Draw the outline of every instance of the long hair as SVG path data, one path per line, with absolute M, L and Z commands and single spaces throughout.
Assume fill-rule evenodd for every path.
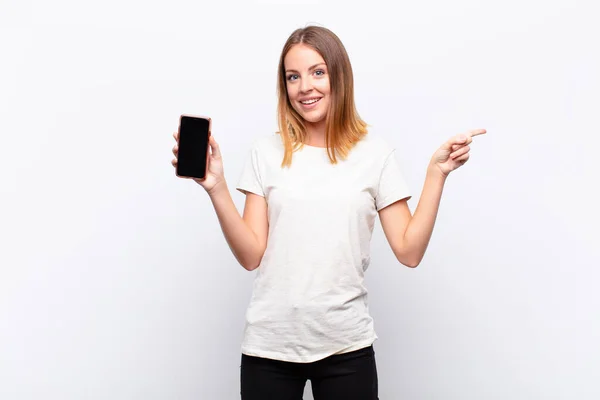
M 291 105 L 287 92 L 284 59 L 289 50 L 295 45 L 300 44 L 307 45 L 319 53 L 327 65 L 330 83 L 330 93 L 331 99 L 326 119 L 326 130 L 325 137 L 329 159 L 333 164 L 337 163 L 337 157 L 345 159 L 352 148 L 367 132 L 367 125 L 359 116 L 355 106 L 353 76 L 351 64 L 347 53 L 341 41 L 333 32 L 326 28 L 317 26 L 308 26 L 296 30 L 291 34 L 285 43 L 280 58 L 278 72 L 278 119 L 279 133 L 282 139 L 285 151 L 282 166 L 290 166 L 293 152 L 305 143 L 307 135 L 303 119 Z

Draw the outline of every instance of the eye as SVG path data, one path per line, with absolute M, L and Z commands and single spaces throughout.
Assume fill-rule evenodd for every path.
M 317 74 L 317 76 L 321 76 L 325 74 L 325 71 L 320 69 L 318 70 L 317 71 L 316 69 L 315 74 Z
M 298 78 L 298 75 L 294 74 L 292 75 L 288 75 L 287 78 L 288 81 L 292 81 Z

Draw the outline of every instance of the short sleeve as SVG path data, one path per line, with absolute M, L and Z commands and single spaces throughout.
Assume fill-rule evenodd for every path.
M 379 211 L 397 201 L 405 199 L 410 199 L 411 195 L 408 185 L 404 177 L 397 159 L 395 149 L 387 156 L 380 175 L 376 198 L 375 197 L 376 209 Z
M 236 189 L 245 194 L 249 192 L 264 197 L 264 193 L 260 171 L 260 163 L 258 149 L 254 146 L 247 156 L 245 162 L 241 175 L 239 178 Z

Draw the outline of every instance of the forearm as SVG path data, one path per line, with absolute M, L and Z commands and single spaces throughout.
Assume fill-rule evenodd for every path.
M 264 251 L 255 234 L 242 218 L 233 201 L 225 180 L 208 193 L 216 212 L 222 231 L 229 246 L 233 254 L 237 260 L 245 269 L 250 270 L 257 268 L 263 255 Z
M 426 178 L 419 202 L 404 234 L 404 247 L 410 260 L 410 264 L 418 265 L 422 259 L 428 246 L 434 227 L 438 212 L 442 194 L 446 178 L 436 167 L 429 165 Z

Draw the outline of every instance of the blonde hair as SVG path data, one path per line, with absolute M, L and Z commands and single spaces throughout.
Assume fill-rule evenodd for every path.
M 359 116 L 354 103 L 354 96 L 353 73 L 348 55 L 341 41 L 333 32 L 326 28 L 317 26 L 308 26 L 296 30 L 291 34 L 285 43 L 280 58 L 278 72 L 278 117 L 279 133 L 282 139 L 285 151 L 282 166 L 291 166 L 293 152 L 303 146 L 307 137 L 303 119 L 291 105 L 287 92 L 284 59 L 286 55 L 293 46 L 299 44 L 304 44 L 312 48 L 322 56 L 328 68 L 331 98 L 326 119 L 326 130 L 325 137 L 328 155 L 331 163 L 336 164 L 338 157 L 345 158 L 353 147 L 367 132 L 367 124 Z

